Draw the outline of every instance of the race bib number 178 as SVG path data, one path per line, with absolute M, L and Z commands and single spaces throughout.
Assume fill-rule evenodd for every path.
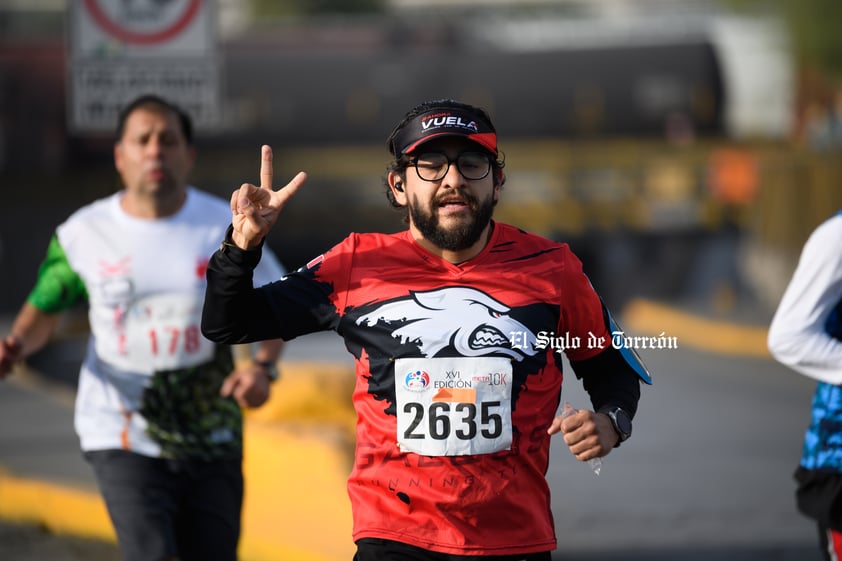
M 201 335 L 200 329 L 202 306 L 202 294 L 165 293 L 150 295 L 132 301 L 122 316 L 122 323 L 111 337 L 98 337 L 97 342 L 97 353 L 104 360 L 117 367 L 150 375 L 156 371 L 186 368 L 210 361 L 214 356 L 215 345 Z
M 512 441 L 511 400 L 512 368 L 510 359 L 501 357 L 451 357 L 447 358 L 404 358 L 395 360 L 397 414 L 397 440 L 401 450 L 429 456 L 448 456 L 484 454 L 510 449 Z

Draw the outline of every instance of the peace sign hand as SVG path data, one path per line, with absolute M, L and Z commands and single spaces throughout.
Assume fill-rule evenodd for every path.
M 246 183 L 233 193 L 230 201 L 233 227 L 232 239 L 236 245 L 242 249 L 250 249 L 258 246 L 275 223 L 282 208 L 304 183 L 307 177 L 306 173 L 300 172 L 284 187 L 277 191 L 273 191 L 273 156 L 271 147 L 265 144 L 261 150 L 260 187 Z

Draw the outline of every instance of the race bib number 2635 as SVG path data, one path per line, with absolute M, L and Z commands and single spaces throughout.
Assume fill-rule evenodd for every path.
M 448 456 L 484 454 L 510 449 L 512 441 L 511 400 L 512 366 L 508 357 L 449 357 L 445 358 L 404 358 L 396 360 L 395 367 L 397 411 L 397 440 L 401 450 L 429 456 Z

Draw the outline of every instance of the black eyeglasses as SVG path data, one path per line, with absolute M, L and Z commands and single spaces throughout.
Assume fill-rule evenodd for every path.
M 446 154 L 437 152 L 421 153 L 409 163 L 414 166 L 419 177 L 423 180 L 432 182 L 440 180 L 445 177 L 450 168 L 451 164 L 455 163 L 460 174 L 468 180 L 482 180 L 489 174 L 491 167 L 491 160 L 489 155 L 481 152 L 462 152 L 452 161 Z

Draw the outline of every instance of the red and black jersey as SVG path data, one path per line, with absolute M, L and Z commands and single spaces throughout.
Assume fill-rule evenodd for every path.
M 546 431 L 558 409 L 563 376 L 561 350 L 573 361 L 585 361 L 605 351 L 593 341 L 611 341 L 601 302 L 569 247 L 496 222 L 489 243 L 478 256 L 457 266 L 424 250 L 408 234 L 354 234 L 298 271 L 252 292 L 247 278 L 234 279 L 237 267 L 250 267 L 255 259 L 249 252 L 217 253 L 211 263 L 203 329 L 209 337 L 235 342 L 278 337 L 287 339 L 317 330 L 332 329 L 342 336 L 357 365 L 353 400 L 357 415 L 355 462 L 347 484 L 354 517 L 354 540 L 369 537 L 395 540 L 442 553 L 462 555 L 503 555 L 548 551 L 557 547 L 546 476 L 550 439 Z

